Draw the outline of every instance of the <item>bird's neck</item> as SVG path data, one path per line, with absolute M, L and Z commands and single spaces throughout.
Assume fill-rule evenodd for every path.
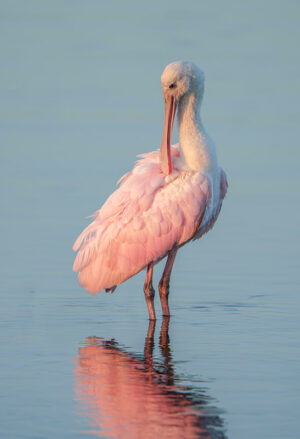
M 204 173 L 208 172 L 213 165 L 216 159 L 215 154 L 214 147 L 209 140 L 201 121 L 200 114 L 200 110 L 201 98 L 193 93 L 189 93 L 182 97 L 178 104 L 178 120 L 179 142 L 187 166 L 192 169 Z

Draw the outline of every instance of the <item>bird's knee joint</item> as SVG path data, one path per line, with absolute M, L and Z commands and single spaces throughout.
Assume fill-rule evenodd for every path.
M 168 296 L 169 294 L 169 282 L 161 281 L 160 280 L 159 286 L 159 290 L 160 296 Z
M 144 287 L 144 293 L 147 299 L 148 298 L 153 299 L 155 295 L 155 291 L 152 286 L 150 286 L 147 284 L 145 284 Z

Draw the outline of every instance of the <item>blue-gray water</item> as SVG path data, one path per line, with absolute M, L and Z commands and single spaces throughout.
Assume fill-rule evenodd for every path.
M 149 391 L 163 413 L 173 413 L 178 421 L 177 434 L 188 410 L 190 423 L 203 426 L 194 434 L 233 438 L 299 438 L 300 361 L 299 286 L 299 136 L 297 113 L 299 106 L 299 3 L 295 1 L 210 2 L 169 0 L 164 2 L 26 1 L 1 2 L 0 26 L 1 68 L 1 163 L 1 239 L 0 254 L 1 286 L 0 433 L 2 438 L 89 438 L 91 432 L 102 437 L 125 437 L 127 427 L 139 422 L 134 416 L 119 425 L 113 407 L 105 408 L 101 354 L 108 368 L 111 357 L 122 369 L 126 381 L 120 380 L 120 389 L 129 380 L 134 387 L 151 381 Z M 170 301 L 172 316 L 169 326 L 169 339 L 160 339 L 161 318 L 157 323 L 149 348 L 147 312 L 142 289 L 145 273 L 141 273 L 118 288 L 113 295 L 91 296 L 79 287 L 72 269 L 74 239 L 89 221 L 84 218 L 98 208 L 114 188 L 115 182 L 133 166 L 136 154 L 156 149 L 160 143 L 163 114 L 160 74 L 167 63 L 177 59 L 192 60 L 206 72 L 206 93 L 202 112 L 205 125 L 217 144 L 220 163 L 227 172 L 230 188 L 215 229 L 199 241 L 182 248 L 175 263 Z M 173 426 L 160 430 L 169 419 L 162 416 L 154 427 L 157 437 L 167 437 Z M 110 387 L 112 399 L 117 398 L 118 381 L 113 379 L 117 386 Z M 162 265 L 155 269 L 155 283 L 159 278 Z

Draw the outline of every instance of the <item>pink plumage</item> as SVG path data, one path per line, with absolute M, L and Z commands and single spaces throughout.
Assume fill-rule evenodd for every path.
M 93 216 L 94 220 L 80 235 L 72 248 L 78 252 L 72 269 L 79 272 L 79 284 L 93 295 L 104 289 L 111 290 L 143 269 L 148 266 L 148 270 L 145 287 L 145 292 L 150 318 L 155 318 L 153 305 L 152 270 L 153 264 L 166 256 L 172 256 L 170 267 L 166 269 L 160 285 L 165 293 L 160 295 L 168 296 L 170 274 L 175 257 L 176 249 L 193 238 L 198 238 L 212 227 L 219 213 L 227 188 L 226 175 L 217 164 L 212 142 L 199 127 L 199 121 L 193 121 L 199 131 L 194 134 L 191 126 L 192 136 L 184 133 L 187 122 L 180 120 L 180 113 L 187 116 L 188 105 L 182 98 L 186 93 L 176 95 L 168 89 L 164 91 L 164 81 L 174 83 L 174 71 L 177 75 L 178 89 L 180 84 L 180 76 L 175 62 L 175 68 L 167 70 L 172 64 L 167 67 L 162 78 L 163 87 L 166 103 L 168 98 L 172 99 L 171 111 L 174 118 L 176 106 L 174 102 L 179 104 L 179 144 L 171 147 L 169 130 L 172 129 L 173 119 L 165 116 L 165 125 L 161 150 L 141 155 L 139 160 L 131 171 L 120 179 L 118 188 Z M 202 72 L 191 63 L 181 63 L 187 76 L 195 68 Z M 167 303 L 163 310 L 168 315 Z M 195 166 L 189 164 L 192 158 L 195 162 Z M 189 90 L 193 91 L 191 78 Z M 186 70 L 186 66 L 193 66 Z M 190 136 L 188 148 L 187 141 Z

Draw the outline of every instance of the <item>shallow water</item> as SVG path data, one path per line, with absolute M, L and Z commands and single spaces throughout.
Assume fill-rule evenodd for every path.
M 298 3 L 273 1 L 244 3 L 218 1 L 213 3 L 168 1 L 147 3 L 42 2 L 11 1 L 1 5 L 1 160 L 1 292 L 2 296 L 0 434 L 6 438 L 91 437 L 91 432 L 99 437 L 161 437 L 298 438 L 300 338 L 299 311 L 299 128 L 296 116 L 299 108 Z M 131 168 L 137 154 L 158 148 L 162 128 L 163 108 L 159 77 L 164 66 L 175 58 L 193 60 L 206 71 L 206 90 L 202 113 L 204 123 L 217 144 L 220 163 L 228 174 L 230 188 L 217 223 L 211 233 L 180 250 L 172 278 L 170 303 L 172 315 L 169 323 L 159 318 L 155 328 L 149 327 L 142 289 L 145 272 L 128 281 L 113 293 L 91 297 L 78 286 L 72 267 L 72 242 L 88 221 L 84 218 L 98 208 L 110 193 L 119 177 Z M 161 264 L 155 269 L 155 285 L 163 268 Z M 159 316 L 159 299 L 155 301 Z

